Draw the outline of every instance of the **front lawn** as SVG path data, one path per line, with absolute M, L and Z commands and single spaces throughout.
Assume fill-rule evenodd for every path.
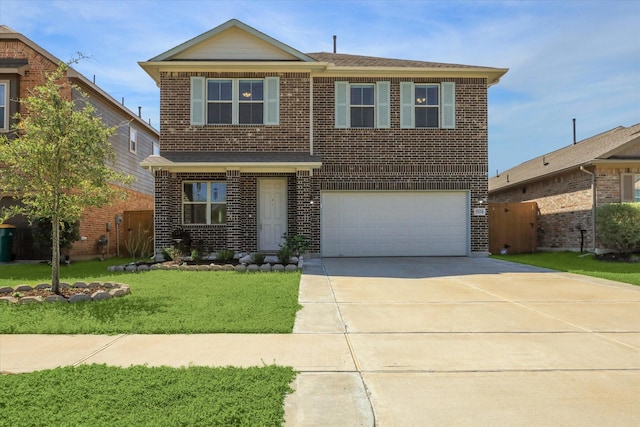
M 243 369 L 230 367 L 220 368 L 198 367 L 180 368 L 133 366 L 128 368 L 110 367 L 103 365 L 82 365 L 75 367 L 65 367 L 17 375 L 0 375 L 0 426 L 119 426 L 280 426 L 284 421 L 284 398 L 292 391 L 289 385 L 296 376 L 292 368 L 274 366 L 254 367 Z
M 301 307 L 298 303 L 298 292 L 300 273 L 239 273 L 233 272 L 153 271 L 139 273 L 107 272 L 106 267 L 111 264 L 123 263 L 122 259 L 105 261 L 78 262 L 66 267 L 61 267 L 61 281 L 72 283 L 76 281 L 108 281 L 128 284 L 131 288 L 131 295 L 98 302 L 28 304 L 24 305 L 0 304 L 0 334 L 148 334 L 243 333 L 292 333 L 296 313 Z M 0 287 L 50 282 L 50 267 L 45 264 L 0 265 Z
M 593 254 L 582 254 L 574 252 L 540 252 L 532 254 L 498 255 L 492 255 L 493 258 L 541 267 L 561 271 L 590 276 L 616 281 L 627 283 L 640 286 L 640 263 L 633 263 L 602 261 L 597 259 Z

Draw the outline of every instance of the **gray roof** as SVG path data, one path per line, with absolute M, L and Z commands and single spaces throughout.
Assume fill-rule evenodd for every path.
M 496 176 L 489 179 L 489 192 L 501 190 L 567 170 L 584 166 L 599 160 L 614 159 L 631 159 L 640 163 L 640 156 L 636 154 L 624 155 L 623 151 L 628 149 L 631 145 L 640 144 L 640 123 L 629 127 L 620 126 L 563 148 L 532 159 L 505 171 Z
M 326 62 L 331 63 L 337 66 L 352 67 L 395 67 L 418 68 L 471 68 L 488 68 L 468 65 L 455 64 L 432 62 L 412 60 L 396 59 L 375 57 L 358 55 L 319 52 L 317 53 L 307 53 L 306 55 L 319 62 Z

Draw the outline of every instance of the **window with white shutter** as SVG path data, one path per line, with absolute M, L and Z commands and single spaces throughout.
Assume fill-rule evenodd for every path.
M 337 81 L 335 84 L 335 128 L 390 128 L 390 82 L 384 81 L 373 83 L 351 83 L 344 81 Z
M 455 128 L 455 83 L 451 82 L 435 83 L 424 83 L 400 82 L 400 128 L 440 128 L 451 129 Z
M 191 109 L 190 119 L 192 125 L 279 125 L 279 77 L 269 77 L 262 79 L 206 79 L 202 77 L 191 77 L 191 84 L 190 101 Z

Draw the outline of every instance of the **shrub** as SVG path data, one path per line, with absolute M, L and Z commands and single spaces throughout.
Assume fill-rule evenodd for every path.
M 222 249 L 216 253 L 216 260 L 222 262 L 228 262 L 232 260 L 233 260 L 234 255 L 234 251 L 229 249 Z
M 627 253 L 635 252 L 640 250 L 640 204 L 632 203 L 614 203 L 598 207 L 596 213 L 596 221 L 598 232 L 598 238 L 601 246 L 610 249 L 615 249 Z
M 253 254 L 252 255 L 252 259 L 254 263 L 260 265 L 264 263 L 265 259 L 265 254 L 261 252 L 257 252 Z
M 290 259 L 293 254 L 293 252 L 290 247 L 289 247 L 285 244 L 283 244 L 278 252 L 277 256 L 280 263 L 285 264 L 289 263 Z
M 192 241 L 190 232 L 179 227 L 174 230 L 171 234 L 171 238 L 174 242 L 174 247 L 179 250 L 181 256 L 185 256 L 190 254 Z
M 310 247 L 310 241 L 309 237 L 300 234 L 292 235 L 288 233 L 284 233 L 282 237 L 286 241 L 281 245 L 281 249 L 284 246 L 288 247 L 291 251 L 292 255 L 298 256 L 308 251 Z

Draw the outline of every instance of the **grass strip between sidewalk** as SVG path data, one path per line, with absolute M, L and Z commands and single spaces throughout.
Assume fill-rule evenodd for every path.
M 18 427 L 39 425 L 108 427 L 151 426 L 281 426 L 284 420 L 284 399 L 291 390 L 290 385 L 296 374 L 292 368 L 273 366 L 254 367 L 241 369 L 230 367 L 220 368 L 198 367 L 179 368 L 134 366 L 128 368 L 110 367 L 103 365 L 82 365 L 77 367 L 65 367 L 17 375 L 0 375 L 0 426 Z

